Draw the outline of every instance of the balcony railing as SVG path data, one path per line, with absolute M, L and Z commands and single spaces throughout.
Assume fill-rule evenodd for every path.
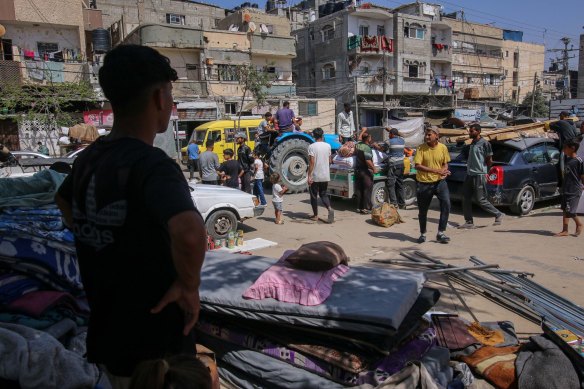
M 204 96 L 208 96 L 207 83 L 206 81 L 186 80 L 180 80 L 174 81 L 173 88 L 173 97 L 181 97 Z
M 354 51 L 357 53 L 392 53 L 394 48 L 393 39 L 387 37 L 382 35 L 367 35 L 365 36 L 355 35 L 348 38 L 347 45 L 347 51 Z
M 439 60 L 452 61 L 452 47 L 451 45 L 443 44 L 439 44 L 433 43 L 432 46 L 432 55 L 433 59 Z

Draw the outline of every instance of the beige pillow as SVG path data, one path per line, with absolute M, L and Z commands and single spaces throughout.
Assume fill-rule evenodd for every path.
M 309 243 L 303 245 L 297 250 L 287 257 L 286 261 L 290 263 L 293 267 L 304 270 L 319 271 L 324 271 L 329 270 L 340 264 L 347 264 L 349 260 L 342 247 L 334 243 L 326 241 L 318 241 Z

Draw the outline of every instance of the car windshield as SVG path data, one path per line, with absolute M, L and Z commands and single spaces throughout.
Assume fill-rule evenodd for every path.
M 201 130 L 199 131 L 195 131 L 194 135 L 193 135 L 195 140 L 197 143 L 198 144 L 203 144 L 204 140 L 205 140 L 206 130 Z
M 494 163 L 500 163 L 509 164 L 511 161 L 516 151 L 515 149 L 506 146 L 502 144 L 492 144 L 493 157 L 492 158 Z

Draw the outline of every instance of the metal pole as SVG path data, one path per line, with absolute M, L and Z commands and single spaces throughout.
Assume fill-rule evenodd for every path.
M 382 126 L 385 127 L 387 120 L 386 96 L 386 74 L 387 76 L 386 67 L 386 51 L 383 49 L 383 73 L 382 77 L 383 87 L 383 113 Z
M 537 71 L 534 75 L 533 85 L 532 92 L 531 107 L 530 116 L 533 117 L 534 111 L 534 103 L 536 87 L 537 77 Z
M 355 104 L 355 116 L 357 132 L 361 131 L 360 130 L 360 119 L 358 102 L 357 83 L 357 76 L 353 76 L 354 84 Z

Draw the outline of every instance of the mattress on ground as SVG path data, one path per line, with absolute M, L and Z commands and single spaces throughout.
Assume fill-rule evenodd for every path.
M 246 349 L 207 335 L 197 332 L 197 342 L 213 350 L 218 361 L 220 377 L 240 388 L 267 388 L 300 389 L 320 388 L 341 389 L 345 386 L 299 368 L 292 366 L 287 363 L 262 354 L 258 352 Z M 225 373 L 224 369 L 230 371 Z
M 218 314 L 252 320 L 310 327 L 319 327 L 387 336 L 396 331 L 415 302 L 422 288 L 425 277 L 422 272 L 401 271 L 375 267 L 352 267 L 349 272 L 334 283 L 332 293 L 324 303 L 316 306 L 302 306 L 297 304 L 283 303 L 273 299 L 247 300 L 241 297 L 245 290 L 270 266 L 275 263 L 275 259 L 258 256 L 235 254 L 208 252 L 202 270 L 202 281 L 200 289 L 201 306 L 203 310 Z

